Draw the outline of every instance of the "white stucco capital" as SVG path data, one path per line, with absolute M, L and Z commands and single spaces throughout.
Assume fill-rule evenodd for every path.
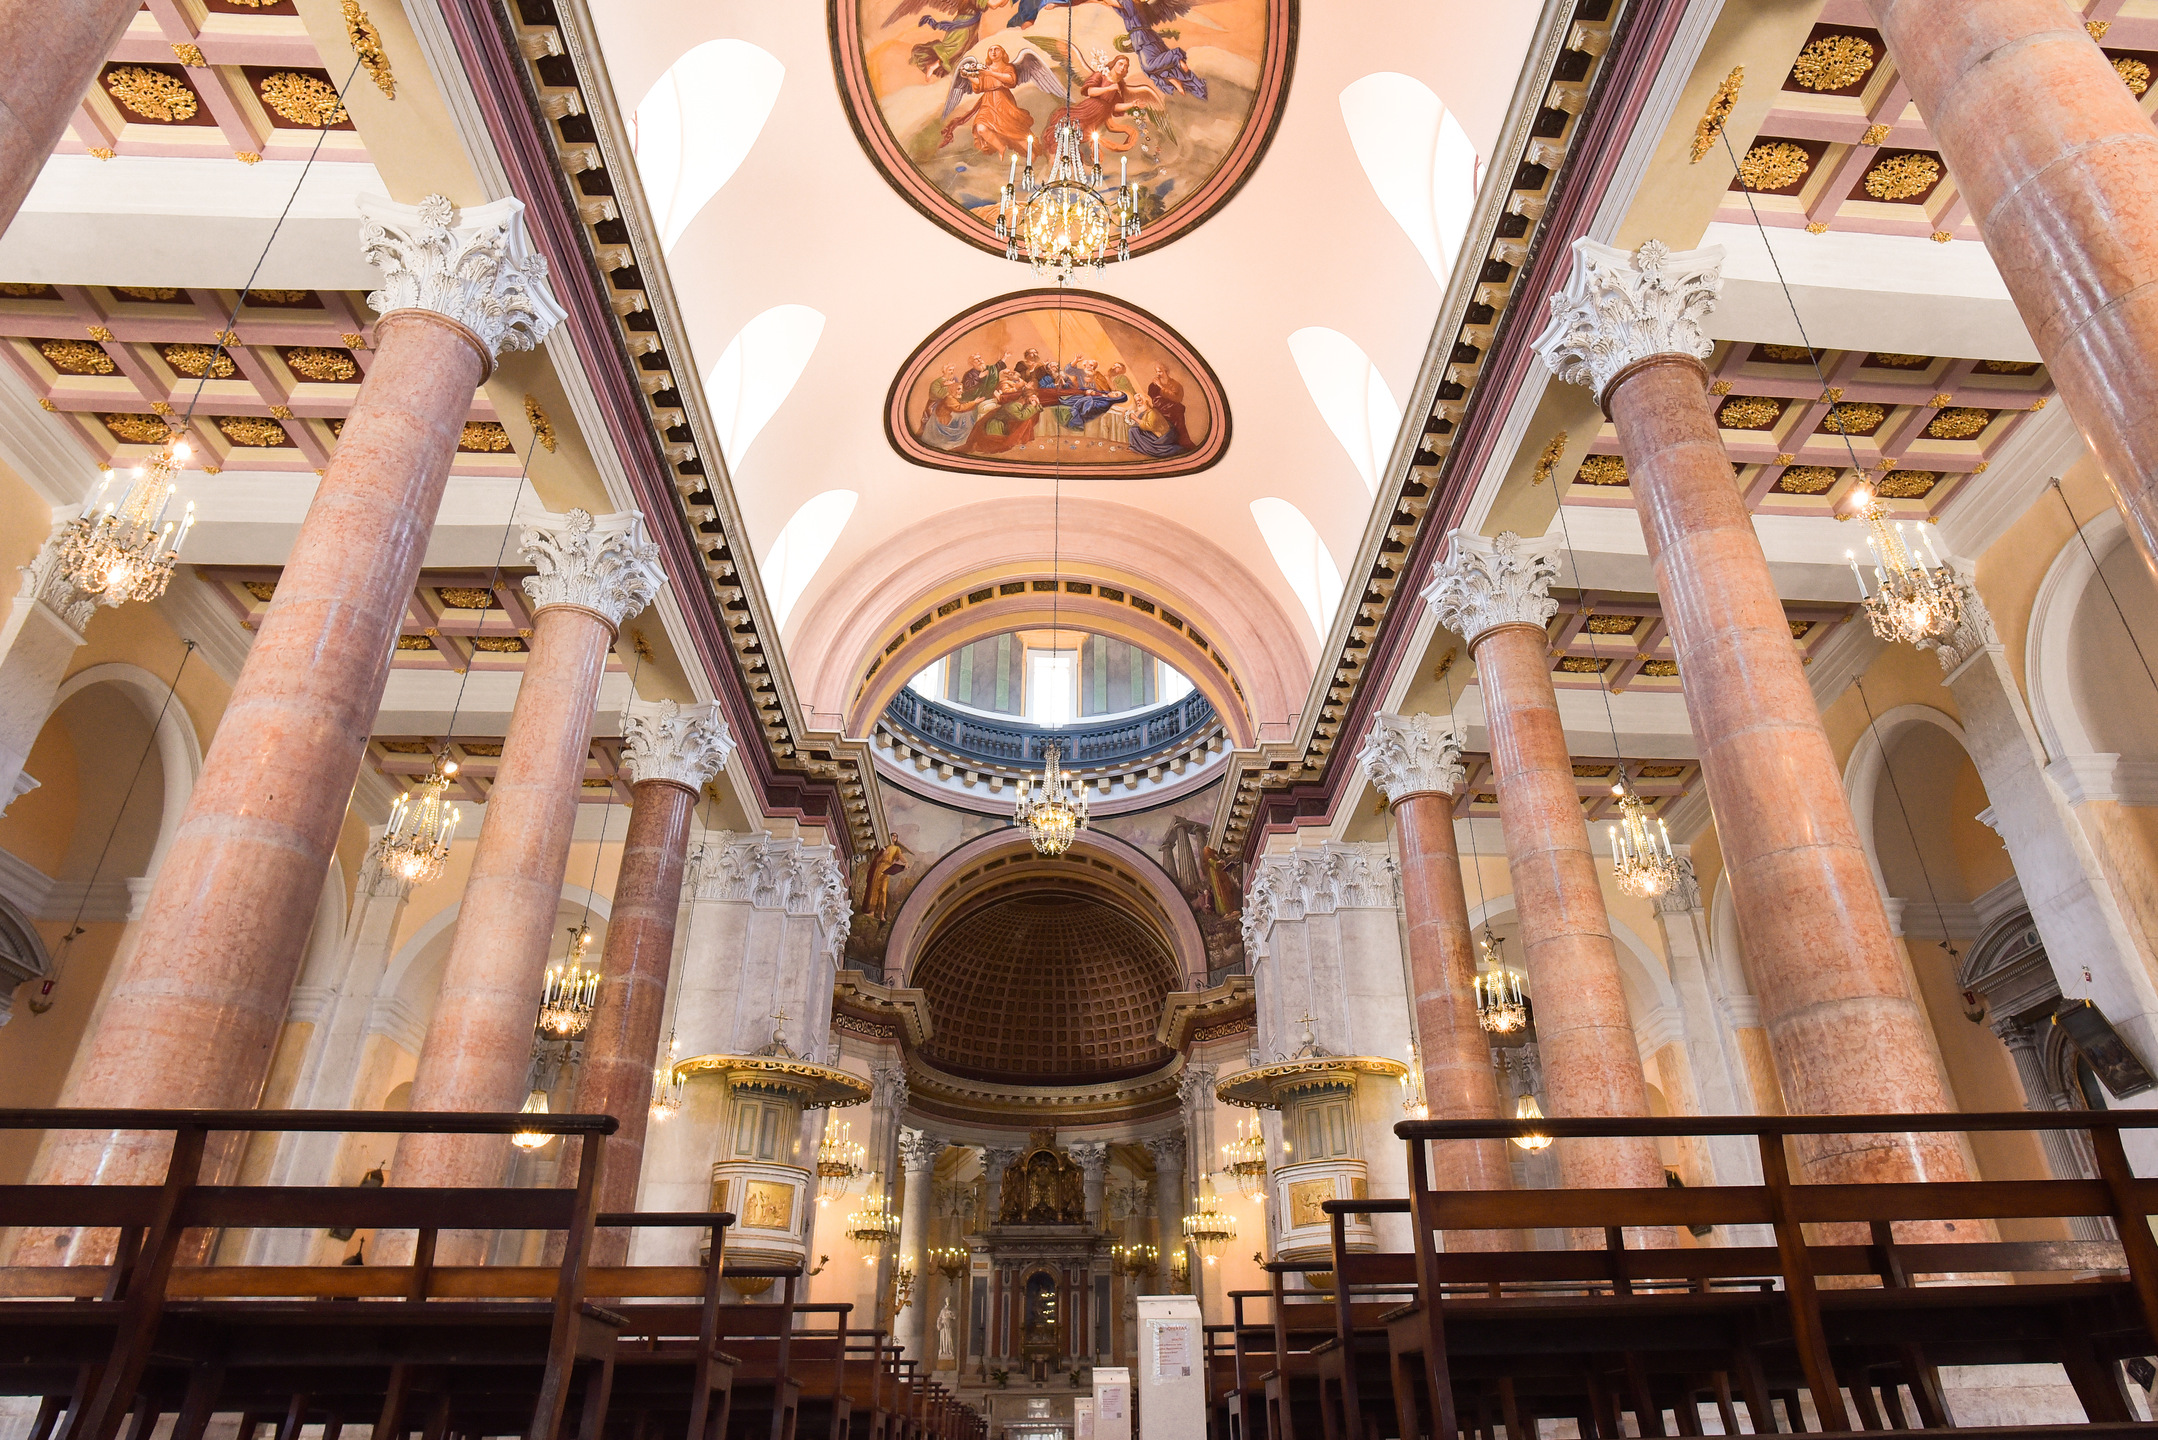
M 615 629 L 647 606 L 665 583 L 657 545 L 647 537 L 640 512 L 627 511 L 597 518 L 579 508 L 562 515 L 545 514 L 528 523 L 523 531 L 522 553 L 539 571 L 521 582 L 536 610 L 558 605 L 570 605 L 599 614 Z
M 548 290 L 546 257 L 533 248 L 523 221 L 524 204 L 513 197 L 461 209 L 440 195 L 429 195 L 417 206 L 402 205 L 381 197 L 363 196 L 360 201 L 362 255 L 382 273 L 382 287 L 368 295 L 368 305 L 380 314 L 409 309 L 430 310 L 467 328 L 486 348 L 491 362 L 504 350 L 535 349 L 566 313 Z
M 1945 637 L 1918 641 L 1918 648 L 1935 650 L 1944 673 L 1944 684 L 1953 682 L 1965 665 L 1989 648 L 1999 650 L 2001 645 L 1993 618 L 1978 590 L 1974 575 L 1959 568 L 1956 573 L 1959 613 L 1957 626 Z
M 1456 530 L 1449 538 L 1448 553 L 1435 566 L 1422 598 L 1434 607 L 1439 623 L 1461 635 L 1472 648 L 1485 633 L 1508 624 L 1527 624 L 1546 628 L 1558 605 L 1549 596 L 1549 588 L 1560 572 L 1555 558 L 1544 540 L 1527 540 L 1510 531 L 1491 539 Z
M 649 781 L 671 782 L 696 793 L 724 767 L 736 744 L 715 703 L 683 706 L 670 699 L 655 701 L 630 700 L 621 716 L 625 744 L 623 767 L 633 785 Z
M 1453 796 L 1466 778 L 1460 756 L 1466 744 L 1466 732 L 1449 717 L 1421 714 L 1403 715 L 1377 714 L 1358 757 L 1366 774 L 1392 805 L 1412 795 L 1431 793 Z
M 71 634 L 77 644 L 84 643 L 86 627 L 100 603 L 113 608 L 125 602 L 124 589 L 110 589 L 99 595 L 89 595 L 76 587 L 64 557 L 66 535 L 74 522 L 58 520 L 30 564 L 19 568 L 22 578 L 18 597 L 37 603 Z
M 1551 321 L 1533 345 L 1549 369 L 1565 382 L 1590 387 L 1601 401 L 1611 380 L 1627 366 L 1655 355 L 1676 354 L 1699 360 L 1708 356 L 1714 346 L 1699 324 L 1714 307 L 1722 283 L 1720 268 L 1725 255 L 1721 246 L 1674 253 L 1660 241 L 1650 240 L 1631 254 L 1583 237 L 1573 242 L 1574 266 L 1565 286 L 1550 297 Z

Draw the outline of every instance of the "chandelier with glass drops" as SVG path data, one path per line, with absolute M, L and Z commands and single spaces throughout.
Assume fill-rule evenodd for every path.
M 1120 184 L 1104 195 L 1098 131 L 1092 138 L 1092 163 L 1081 161 L 1081 127 L 1066 113 L 1054 126 L 1054 149 L 1045 179 L 1037 179 L 1031 134 L 1023 172 L 1014 154 L 1010 176 L 1003 187 L 996 224 L 997 237 L 1006 241 L 1006 259 L 1030 263 L 1038 275 L 1065 285 L 1081 270 L 1099 271 L 1113 252 L 1118 261 L 1128 260 L 1130 243 L 1140 235 L 1137 186 L 1128 181 L 1128 162 L 1120 160 Z
M 1248 1198 L 1263 1199 L 1268 1168 L 1265 1143 L 1256 1115 L 1239 1119 L 1236 1138 L 1223 1144 L 1224 1170 L 1235 1179 L 1241 1192 Z
M 1213 1189 L 1211 1178 L 1202 1177 L 1196 1209 L 1183 1217 L 1183 1231 L 1186 1240 L 1199 1249 L 1206 1265 L 1213 1265 L 1218 1251 L 1226 1244 L 1234 1242 L 1237 1232 L 1235 1217 L 1221 1208 Z
M 533 1130 L 513 1132 L 511 1139 L 513 1145 L 526 1150 L 536 1150 L 546 1147 L 554 1138 L 552 1134 Z M 546 1090 L 535 1087 L 529 1094 L 519 1113 L 529 1115 L 546 1115 L 551 1113 Z
M 866 1146 L 851 1140 L 851 1122 L 843 1122 L 835 1127 L 828 1123 L 818 1149 L 817 1161 L 819 1204 L 826 1204 L 846 1193 L 853 1181 L 863 1173 L 863 1164 L 866 1158 Z
M 1060 765 L 1060 747 L 1053 743 L 1046 747 L 1043 771 L 1036 789 L 1025 775 L 1020 776 L 1013 822 L 1028 831 L 1034 849 L 1041 855 L 1053 857 L 1066 853 L 1079 831 L 1088 826 L 1088 811 L 1084 783 L 1077 781 Z
M 1960 588 L 1955 573 L 1941 561 L 1929 530 L 1919 527 L 1934 564 L 1930 568 L 1919 562 L 1906 540 L 1904 522 L 1888 523 L 1886 504 L 1862 483 L 1851 491 L 1855 511 L 1838 517 L 1865 521 L 1876 586 L 1870 595 L 1855 552 L 1846 552 L 1874 633 L 1886 643 L 1914 643 L 1945 638 L 1956 629 L 1963 615 Z
M 460 819 L 460 810 L 445 800 L 459 768 L 457 762 L 444 757 L 439 759 L 414 792 L 402 792 L 395 799 L 379 849 L 381 867 L 408 884 L 426 884 L 442 876 Z
M 671 1119 L 682 1110 L 684 1094 L 684 1078 L 679 1068 L 679 1041 L 670 1032 L 666 1062 L 655 1068 L 651 1106 L 652 1119 L 660 1121 Z
M 175 434 L 154 458 L 131 471 L 129 488 L 118 502 L 98 507 L 113 479 L 110 472 L 61 539 L 61 564 L 72 585 L 83 594 L 152 602 L 166 591 L 181 546 L 194 522 L 194 505 L 190 501 L 179 523 L 164 518 L 177 487 L 172 479 L 192 455 L 189 445 Z
M 1473 981 L 1477 1014 L 1481 1028 L 1492 1034 L 1509 1034 L 1522 1030 L 1528 1021 L 1524 987 L 1526 979 L 1521 972 L 1504 961 L 1501 942 L 1487 922 L 1480 944 L 1478 967 Z
M 1553 1142 L 1549 1135 L 1536 1132 L 1529 1132 L 1511 1139 L 1515 1145 L 1532 1153 L 1549 1147 Z M 1522 1121 L 1537 1121 L 1545 1118 L 1534 1095 L 1524 1095 L 1517 1104 L 1516 1119 Z
M 865 1264 L 875 1264 L 881 1247 L 897 1243 L 900 1233 L 900 1219 L 889 1208 L 888 1198 L 878 1183 L 878 1176 L 872 1176 L 869 1190 L 860 1209 L 850 1213 L 844 1233 L 849 1240 L 867 1248 L 868 1253 L 863 1256 Z
M 538 1024 L 540 1030 L 554 1039 L 573 1039 L 582 1035 L 588 1027 L 595 1006 L 600 980 L 599 974 L 584 963 L 593 939 L 588 926 L 572 927 L 564 959 L 547 970 Z
M 1423 1066 L 1414 1042 L 1406 1047 L 1408 1067 L 1399 1078 L 1402 1091 L 1402 1109 L 1414 1119 L 1427 1119 L 1429 1111 L 1428 1099 L 1423 1076 Z
M 1613 873 L 1621 891 L 1642 898 L 1653 898 L 1668 892 L 1679 879 L 1678 865 L 1672 851 L 1665 821 L 1650 814 L 1647 803 L 1622 778 L 1612 786 L 1620 818 L 1609 826 L 1613 858 Z

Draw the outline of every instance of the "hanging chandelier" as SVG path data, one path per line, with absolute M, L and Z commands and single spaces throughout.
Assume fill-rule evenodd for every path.
M 1243 1195 L 1253 1199 L 1263 1199 L 1268 1171 L 1265 1142 L 1256 1115 L 1239 1118 L 1237 1138 L 1222 1144 L 1225 1171 L 1234 1177 Z
M 848 1239 L 868 1249 L 864 1257 L 865 1264 L 875 1264 L 881 1247 L 897 1243 L 900 1232 L 900 1218 L 890 1211 L 888 1199 L 878 1183 L 879 1177 L 873 1175 L 861 1208 L 849 1214 L 844 1233 Z
M 517 1147 L 528 1150 L 537 1150 L 545 1147 L 554 1138 L 552 1134 L 535 1131 L 519 1131 L 512 1134 L 511 1141 Z M 548 1098 L 544 1089 L 533 1088 L 519 1113 L 530 1115 L 546 1115 L 550 1113 Z
M 652 1119 L 659 1121 L 667 1120 L 679 1113 L 683 1105 L 684 1079 L 678 1067 L 679 1055 L 679 1041 L 670 1032 L 666 1062 L 655 1069 L 651 1107 Z
M 1523 974 L 1505 962 L 1502 953 L 1502 942 L 1487 923 L 1481 940 L 1478 967 L 1474 980 L 1475 1002 L 1480 1025 L 1487 1033 L 1504 1035 L 1523 1030 L 1528 1018 Z
M 1211 1179 L 1202 1177 L 1196 1210 L 1183 1217 L 1183 1229 L 1186 1240 L 1199 1249 L 1207 1265 L 1214 1265 L 1216 1253 L 1223 1245 L 1234 1242 L 1237 1232 L 1236 1222 L 1233 1215 L 1221 1209 L 1213 1189 Z
M 586 1033 L 595 1006 L 600 976 L 583 962 L 593 939 L 588 927 L 581 925 L 572 929 L 564 960 L 547 971 L 538 1025 L 543 1032 L 556 1039 L 574 1039 Z
M 166 591 L 180 548 L 195 518 L 192 501 L 177 524 L 164 519 L 176 489 L 173 478 L 191 456 L 190 446 L 175 434 L 155 458 L 132 470 L 130 485 L 120 502 L 98 506 L 113 478 L 110 472 L 61 539 L 61 563 L 72 585 L 83 594 L 114 597 L 112 604 L 124 600 L 153 601 Z
M 1006 241 L 1007 260 L 1025 259 L 1041 277 L 1066 285 L 1079 270 L 1101 270 L 1112 252 L 1119 261 L 1128 260 L 1130 242 L 1140 235 L 1136 186 L 1128 182 L 1128 165 L 1120 161 L 1120 184 L 1104 195 L 1098 131 L 1094 136 L 1092 164 L 1081 162 L 1082 130 L 1068 113 L 1055 124 L 1054 144 L 1046 179 L 1037 179 L 1031 134 L 1024 171 L 1014 155 L 1011 173 L 1002 191 L 996 226 L 997 237 Z
M 1414 1042 L 1407 1047 L 1408 1069 L 1399 1077 L 1403 1095 L 1402 1109 L 1416 1119 L 1428 1119 L 1428 1101 L 1423 1076 L 1423 1067 Z
M 1958 577 L 1941 561 L 1929 530 L 1920 527 L 1934 565 L 1930 568 L 1919 562 L 1906 540 L 1904 522 L 1888 523 L 1886 505 L 1862 483 L 1851 492 L 1856 511 L 1837 518 L 1865 520 L 1876 588 L 1870 594 L 1854 552 L 1846 552 L 1874 633 L 1885 642 L 1916 643 L 1944 638 L 1955 630 L 1963 615 Z
M 826 1204 L 846 1193 L 853 1181 L 863 1173 L 863 1163 L 866 1158 L 866 1146 L 851 1141 L 851 1122 L 842 1122 L 835 1128 L 828 1123 L 818 1149 L 817 1163 L 819 1203 Z
M 1535 1152 L 1548 1148 L 1553 1143 L 1551 1136 L 1532 1132 L 1521 1136 L 1514 1137 L 1512 1143 L 1525 1150 Z M 1533 1121 L 1545 1118 L 1534 1095 L 1525 1095 L 1518 1101 L 1516 1119 L 1524 1121 Z
M 927 1255 L 928 1262 L 949 1281 L 955 1281 L 966 1270 L 970 1257 L 970 1252 L 962 1247 L 948 1245 L 932 1248 Z
M 383 869 L 409 884 L 426 884 L 442 876 L 460 819 L 459 807 L 444 803 L 459 768 L 456 761 L 441 757 L 417 788 L 419 802 L 413 803 L 413 792 L 400 793 L 394 802 L 379 849 Z
M 1060 766 L 1060 747 L 1053 743 L 1046 747 L 1044 766 L 1038 789 L 1030 788 L 1029 778 L 1020 776 L 1013 822 L 1028 831 L 1035 851 L 1044 856 L 1057 857 L 1068 851 L 1078 831 L 1087 827 L 1088 814 L 1084 783 L 1077 781 Z
M 1614 875 L 1621 891 L 1642 898 L 1653 898 L 1668 892 L 1679 879 L 1678 864 L 1672 853 L 1666 823 L 1650 814 L 1648 804 L 1622 779 L 1611 788 L 1618 801 L 1619 820 L 1610 825 Z
M 1159 1260 L 1159 1249 L 1151 1244 L 1120 1244 L 1112 1247 L 1111 1254 L 1113 1270 L 1130 1280 L 1155 1273 Z

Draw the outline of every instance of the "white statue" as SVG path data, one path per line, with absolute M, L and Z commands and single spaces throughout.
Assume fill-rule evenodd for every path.
M 956 1363 L 954 1327 L 955 1321 L 950 1300 L 947 1296 L 936 1320 L 937 1354 Z

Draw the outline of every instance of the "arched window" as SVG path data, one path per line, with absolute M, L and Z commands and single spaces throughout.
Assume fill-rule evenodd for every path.
M 1287 582 L 1305 608 L 1322 644 L 1344 590 L 1339 569 L 1316 529 L 1298 508 L 1286 500 L 1269 497 L 1250 502 L 1253 516 Z
M 1361 78 L 1343 90 L 1339 102 L 1355 153 L 1381 202 L 1414 243 L 1442 288 L 1448 283 L 1454 261 L 1471 219 L 1480 176 L 1478 156 L 1465 131 L 1430 88 L 1412 77 L 1393 72 L 1380 72 Z
M 726 461 L 731 466 L 739 466 L 751 444 L 794 388 L 811 358 L 825 323 L 824 314 L 810 307 L 790 304 L 771 308 L 754 317 L 738 331 L 706 375 L 704 385 Z
M 694 218 L 729 180 L 756 141 L 774 105 L 785 73 L 783 65 L 771 54 L 743 40 L 719 39 L 700 44 L 683 55 L 641 100 L 631 118 L 633 148 L 649 204 L 660 229 L 663 252 L 669 252 Z
M 1356 342 L 1335 330 L 1312 326 L 1292 333 L 1287 340 L 1293 359 L 1321 416 L 1345 449 L 1370 493 L 1376 495 L 1379 473 L 1385 465 L 1403 414 L 1384 378 Z
M 775 622 L 783 628 L 792 609 L 830 553 L 859 501 L 857 491 L 833 490 L 819 494 L 803 504 L 782 529 L 762 561 L 761 569 L 767 594 L 775 608 Z

